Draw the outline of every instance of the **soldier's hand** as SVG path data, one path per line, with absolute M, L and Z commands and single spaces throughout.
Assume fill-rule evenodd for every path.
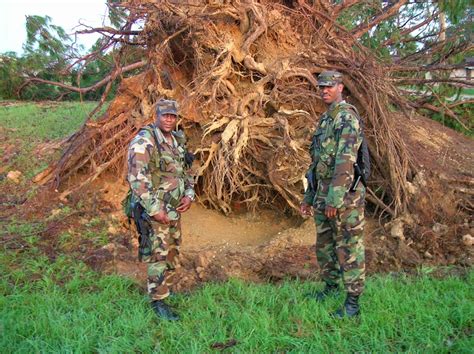
M 300 206 L 300 213 L 303 217 L 308 216 L 312 216 L 313 214 L 313 208 L 309 205 L 303 202 Z
M 170 224 L 170 221 L 168 217 L 166 212 L 163 210 L 158 213 L 152 216 L 153 220 L 159 223 L 167 225 Z
M 333 207 L 329 206 L 326 206 L 325 211 L 325 216 L 328 218 L 333 218 L 335 217 L 337 213 L 337 209 Z
M 180 203 L 176 209 L 178 212 L 182 213 L 188 210 L 191 206 L 192 201 L 190 197 L 186 196 L 185 196 L 181 199 Z

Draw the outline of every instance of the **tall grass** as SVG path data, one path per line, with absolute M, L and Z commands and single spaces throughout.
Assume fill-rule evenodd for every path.
M 426 275 L 411 277 L 405 275 L 369 277 L 366 291 L 362 298 L 362 317 L 358 320 L 335 320 L 328 314 L 342 303 L 343 295 L 321 304 L 305 298 L 305 293 L 321 286 L 314 283 L 290 280 L 278 285 L 246 283 L 236 279 L 220 284 L 208 284 L 188 295 L 178 295 L 171 300 L 183 318 L 178 322 L 159 321 L 150 309 L 145 295 L 134 281 L 114 275 L 102 275 L 92 272 L 84 265 L 64 256 L 52 261 L 32 250 L 18 254 L 3 254 L 0 263 L 3 276 L 0 285 L 0 313 L 2 333 L 0 347 L 5 352 L 172 352 L 192 353 L 209 352 L 216 343 L 224 344 L 231 340 L 237 341 L 229 350 L 233 352 L 305 352 L 309 353 L 342 352 L 472 352 L 474 316 L 473 297 L 474 272 L 470 271 L 466 277 L 447 277 L 439 280 Z

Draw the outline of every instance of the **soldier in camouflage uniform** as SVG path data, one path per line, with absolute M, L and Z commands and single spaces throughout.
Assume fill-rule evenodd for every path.
M 300 210 L 302 216 L 314 215 L 317 232 L 317 257 L 325 287 L 322 291 L 309 295 L 322 302 L 327 296 L 339 293 L 339 281 L 342 279 L 347 296 L 344 306 L 333 314 L 338 318 L 358 316 L 360 312 L 358 300 L 363 290 L 365 277 L 365 256 L 363 240 L 365 193 L 365 188 L 362 183 L 358 184 L 354 191 L 350 190 L 354 180 L 354 164 L 357 159 L 358 150 L 362 142 L 361 130 L 358 118 L 342 98 L 342 75 L 336 71 L 324 71 L 318 77 L 318 82 L 321 92 L 321 96 L 328 109 L 321 117 L 317 128 L 313 136 L 310 151 L 312 163 L 307 173 L 308 184 Z
M 169 288 L 173 281 L 173 272 L 177 264 L 181 239 L 180 214 L 188 210 L 194 198 L 193 179 L 188 173 L 185 162 L 185 148 L 183 142 L 182 132 L 175 132 L 178 112 L 176 101 L 160 100 L 156 107 L 156 119 L 154 124 L 141 129 L 129 145 L 128 156 L 128 173 L 127 178 L 134 196 L 141 205 L 148 216 L 153 228 L 153 234 L 150 238 L 147 248 L 139 250 L 139 257 L 141 261 L 148 263 L 148 274 L 147 285 L 153 308 L 158 316 L 170 320 L 180 319 L 163 300 L 169 296 Z

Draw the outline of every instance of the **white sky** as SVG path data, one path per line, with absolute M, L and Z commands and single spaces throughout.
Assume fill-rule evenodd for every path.
M 9 51 L 14 51 L 21 55 L 22 51 L 22 45 L 26 41 L 25 16 L 28 15 L 50 16 L 52 19 L 51 23 L 60 26 L 69 34 L 75 32 L 73 28 L 79 24 L 79 21 L 87 25 L 96 27 L 101 26 L 104 19 L 107 13 L 106 0 L 48 0 L 44 1 L 38 0 L 0 0 L 0 54 Z M 88 34 L 79 36 L 78 42 L 84 45 L 86 50 L 90 48 L 99 36 Z

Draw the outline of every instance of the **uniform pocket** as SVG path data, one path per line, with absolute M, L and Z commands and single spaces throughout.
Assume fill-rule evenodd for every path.
M 349 189 L 344 196 L 344 206 L 348 208 L 356 208 L 364 205 L 365 203 L 365 187 L 359 185 L 356 191 L 352 192 Z

